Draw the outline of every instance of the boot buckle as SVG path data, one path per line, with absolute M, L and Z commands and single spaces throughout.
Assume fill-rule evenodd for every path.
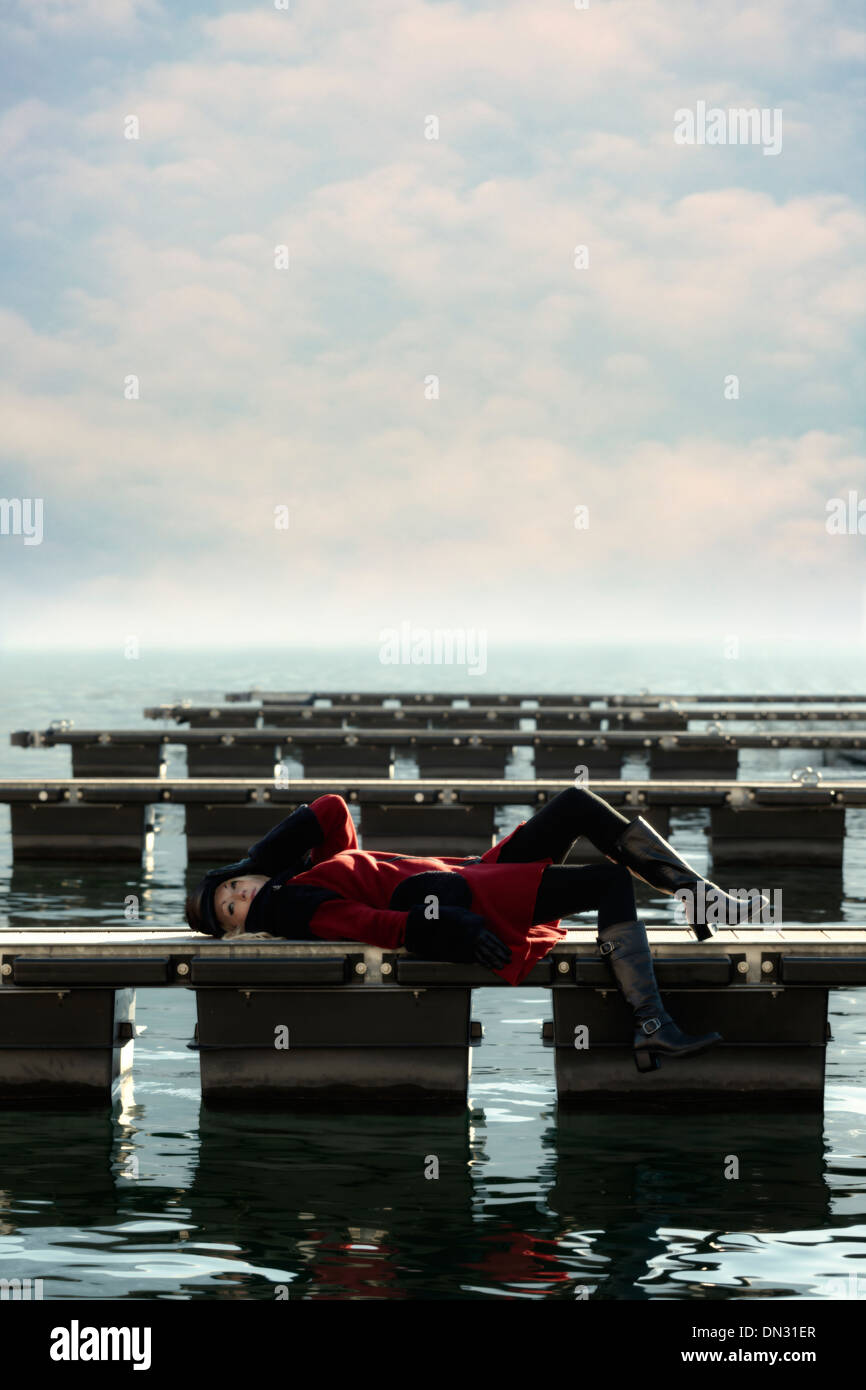
M 662 1026 L 661 1020 L 657 1018 L 646 1020 L 641 1023 L 641 1029 L 645 1034 L 650 1035 L 659 1030 Z
M 612 941 L 605 941 L 599 944 L 599 951 L 602 956 L 606 956 L 610 954 L 618 943 L 614 940 Z

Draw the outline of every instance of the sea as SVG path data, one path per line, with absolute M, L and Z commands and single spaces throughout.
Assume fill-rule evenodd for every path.
M 476 990 L 471 1015 L 483 1024 L 484 1042 L 473 1048 L 468 1107 L 463 1115 L 211 1112 L 201 1105 L 193 994 L 184 990 L 138 990 L 134 1074 L 110 1110 L 0 1109 L 0 1298 L 19 1280 L 49 1300 L 556 1300 L 800 1301 L 866 1298 L 866 990 L 833 990 L 823 1112 L 597 1114 L 557 1110 L 552 1051 L 542 1045 L 542 1025 L 552 1012 L 548 991 Z M 606 693 L 866 693 L 866 651 L 861 637 L 845 647 L 798 643 L 594 643 L 489 648 L 483 671 L 445 662 L 382 661 L 382 651 L 352 648 L 0 650 L 0 771 L 4 777 L 70 775 L 69 749 L 13 749 L 6 735 L 67 718 L 79 728 L 160 727 L 142 720 L 144 706 L 181 701 L 220 703 L 228 691 L 259 689 Z M 163 808 L 152 859 L 143 867 L 100 864 L 13 864 L 8 807 L 0 805 L 0 930 L 124 926 L 123 899 L 139 896 L 142 925 L 180 929 L 187 876 L 182 807 Z M 787 920 L 826 925 L 866 921 L 866 812 L 850 812 L 843 871 L 805 868 L 773 871 L 784 887 Z M 807 762 L 825 776 L 866 776 L 866 767 L 827 755 L 787 750 L 742 754 L 742 773 L 787 779 Z M 706 869 L 705 812 L 690 810 L 672 820 L 672 836 L 689 859 Z M 639 904 L 648 924 L 672 922 L 672 902 L 639 885 Z M 168 775 L 186 775 L 183 749 L 170 750 Z M 514 807 L 497 828 L 504 833 L 525 814 Z M 507 775 L 527 775 L 518 753 Z M 396 775 L 412 774 L 412 762 L 401 760 Z M 638 757 L 628 774 L 647 776 Z

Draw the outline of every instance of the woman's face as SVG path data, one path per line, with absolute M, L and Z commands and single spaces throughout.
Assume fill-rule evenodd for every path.
M 242 934 L 245 930 L 245 923 L 250 904 L 260 888 L 269 881 L 267 876 L 259 875 L 247 875 L 223 881 L 214 893 L 214 909 L 217 920 L 224 930 L 224 934 L 228 937 Z

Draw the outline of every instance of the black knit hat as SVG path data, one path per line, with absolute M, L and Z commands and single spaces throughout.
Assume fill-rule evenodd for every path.
M 214 906 L 214 896 L 217 888 L 228 879 L 256 872 L 256 868 L 252 859 L 248 857 L 240 861 L 209 871 L 186 899 L 185 912 L 187 923 L 192 930 L 205 933 L 218 938 L 224 937 L 224 929 L 217 919 Z

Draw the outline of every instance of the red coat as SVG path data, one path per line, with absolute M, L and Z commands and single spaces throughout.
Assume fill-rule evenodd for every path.
M 338 795 L 325 795 L 310 804 L 324 832 L 324 840 L 312 852 L 312 867 L 291 877 L 291 885 L 325 888 L 340 896 L 321 903 L 310 916 L 309 927 L 313 936 L 329 940 L 352 940 L 390 949 L 402 947 L 408 913 L 387 907 L 400 881 L 427 870 L 460 873 L 472 891 L 471 910 L 486 919 L 492 931 L 511 949 L 512 959 L 504 969 L 495 972 L 509 984 L 520 984 L 534 966 L 567 933 L 558 920 L 533 925 L 531 919 L 542 874 L 551 858 L 525 863 L 497 864 L 499 856 L 510 835 L 492 847 L 478 860 L 453 857 L 399 857 L 360 849 L 347 803 Z

